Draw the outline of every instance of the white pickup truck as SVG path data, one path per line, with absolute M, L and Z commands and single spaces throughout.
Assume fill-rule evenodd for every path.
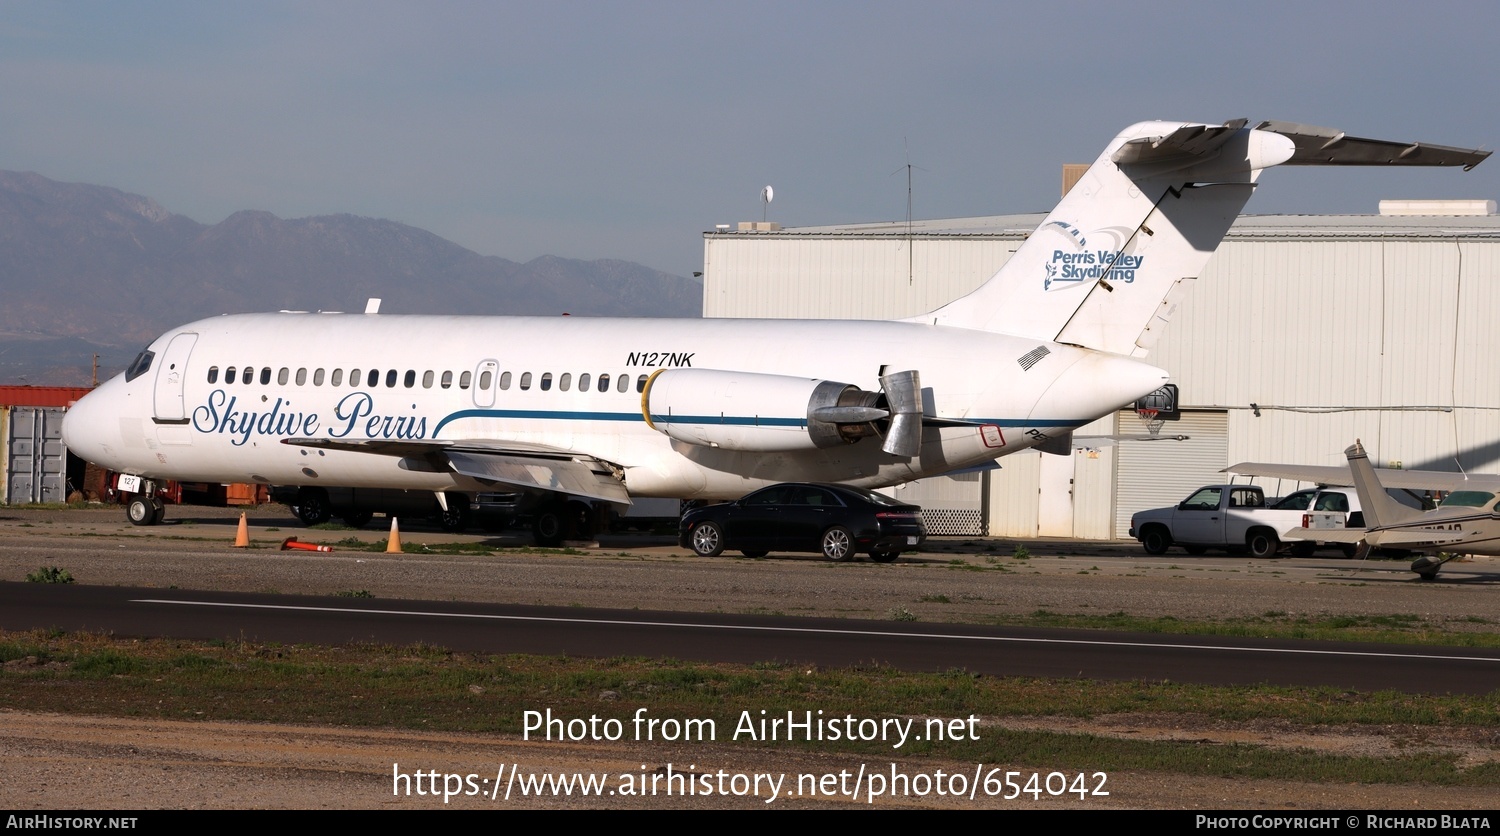
M 1273 557 L 1282 547 L 1280 532 L 1295 528 L 1329 528 L 1363 524 L 1356 492 L 1351 488 L 1321 488 L 1298 491 L 1268 506 L 1261 488 L 1253 485 L 1212 485 L 1200 488 L 1176 506 L 1138 512 L 1132 516 L 1130 536 L 1139 540 L 1149 554 L 1164 554 L 1172 545 L 1180 545 L 1191 554 L 1201 554 L 1210 548 L 1248 551 L 1253 557 Z M 1298 541 L 1293 548 L 1301 555 L 1309 554 L 1317 544 L 1312 541 Z

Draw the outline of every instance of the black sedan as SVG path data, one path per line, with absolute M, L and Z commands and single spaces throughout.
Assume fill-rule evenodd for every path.
M 680 521 L 679 544 L 703 556 L 714 556 L 733 548 L 750 557 L 761 557 L 772 551 L 819 552 L 833 561 L 846 561 L 865 551 L 877 562 L 893 562 L 902 551 L 916 551 L 927 535 L 917 507 L 865 489 L 833 484 L 784 483 L 759 490 L 733 502 L 702 507 L 686 512 Z

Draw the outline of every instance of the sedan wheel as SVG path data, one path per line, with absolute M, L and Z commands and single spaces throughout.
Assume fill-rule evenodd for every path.
M 718 524 L 711 522 L 702 522 L 692 530 L 691 541 L 694 552 L 700 556 L 710 557 L 717 556 L 724 551 L 724 539 L 722 531 Z
M 836 526 L 827 530 L 822 537 L 821 546 L 822 554 L 829 559 L 838 562 L 848 561 L 854 557 L 854 544 L 851 532 L 842 526 Z

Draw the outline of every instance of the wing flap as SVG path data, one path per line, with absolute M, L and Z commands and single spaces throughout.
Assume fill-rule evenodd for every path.
M 445 456 L 455 472 L 475 478 L 491 480 L 521 487 L 576 495 L 628 505 L 631 501 L 625 487 L 607 469 L 597 470 L 582 461 L 540 460 L 488 453 L 449 451 Z
M 632 504 L 628 491 L 609 465 L 593 457 L 581 456 L 566 450 L 541 444 L 483 439 L 467 440 L 347 440 L 312 438 L 282 439 L 288 445 L 405 458 L 424 459 L 434 467 L 474 478 L 507 484 L 524 489 L 554 491 L 626 505 Z

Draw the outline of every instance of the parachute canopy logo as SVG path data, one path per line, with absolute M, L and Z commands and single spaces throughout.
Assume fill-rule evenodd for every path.
M 1130 255 L 1117 248 L 1088 248 L 1087 240 L 1077 227 L 1061 221 L 1053 221 L 1043 227 L 1057 237 L 1058 233 L 1067 236 L 1052 249 L 1049 261 L 1045 262 L 1044 290 L 1052 290 L 1056 284 L 1063 287 L 1076 286 L 1080 283 L 1101 279 L 1127 284 L 1133 283 L 1144 261 L 1144 255 Z M 1101 234 L 1117 245 L 1130 236 L 1117 234 L 1114 229 L 1095 230 L 1095 237 Z

